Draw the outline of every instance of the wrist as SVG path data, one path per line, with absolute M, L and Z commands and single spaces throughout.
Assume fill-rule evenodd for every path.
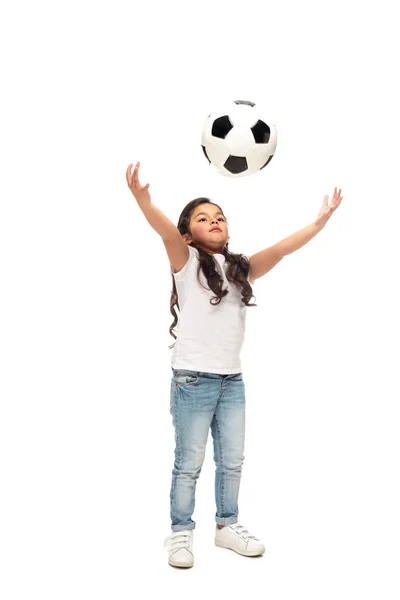
M 312 226 L 316 233 L 319 233 L 324 227 L 326 223 L 317 220 L 312 223 Z

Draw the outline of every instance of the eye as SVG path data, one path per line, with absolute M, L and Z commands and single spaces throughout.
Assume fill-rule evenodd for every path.
M 224 221 L 226 220 L 222 217 L 218 218 L 218 220 L 220 220 Z M 204 217 L 200 219 L 199 222 L 203 221 L 201 220 L 205 220 L 205 219 Z

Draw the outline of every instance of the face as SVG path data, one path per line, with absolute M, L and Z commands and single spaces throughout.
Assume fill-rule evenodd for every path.
M 204 250 L 211 254 L 222 254 L 224 246 L 228 240 L 228 229 L 226 219 L 217 206 L 209 203 L 199 205 L 195 208 L 192 214 L 189 226 L 190 234 L 185 234 L 183 237 L 188 244 L 194 242 Z M 211 231 L 214 227 L 218 227 L 221 231 Z

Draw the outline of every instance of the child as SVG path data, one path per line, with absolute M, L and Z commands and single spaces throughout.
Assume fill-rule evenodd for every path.
M 130 163 L 126 173 L 128 185 L 150 225 L 162 238 L 171 266 L 173 285 L 171 300 L 171 313 L 175 317 L 169 333 L 176 339 L 171 359 L 172 375 L 170 393 L 170 410 L 175 430 L 175 455 L 170 496 L 172 534 L 164 541 L 169 547 L 169 564 L 178 567 L 192 567 L 194 563 L 193 552 L 193 531 L 196 525 L 192 519 L 195 503 L 195 488 L 203 463 L 209 428 L 212 432 L 216 470 L 215 483 L 216 517 L 215 544 L 246 556 L 257 556 L 264 553 L 265 546 L 243 526 L 238 523 L 238 498 L 245 438 L 245 388 L 241 370 L 240 351 L 243 342 L 247 307 L 253 295 L 250 284 L 267 273 L 285 256 L 302 247 L 322 229 L 342 200 L 341 191 L 335 188 L 331 203 L 327 195 L 315 221 L 294 234 L 250 257 L 230 252 L 228 248 L 228 224 L 221 208 L 206 198 L 199 198 L 192 201 L 182 210 L 177 227 L 151 202 L 148 183 L 144 186 L 139 183 L 139 161 L 132 172 Z M 175 304 L 180 312 L 178 338 L 172 331 L 177 322 Z

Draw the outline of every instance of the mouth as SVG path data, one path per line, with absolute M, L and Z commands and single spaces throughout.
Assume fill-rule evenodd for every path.
M 210 232 L 217 231 L 221 232 L 221 229 L 217 228 L 214 228 L 210 230 Z

